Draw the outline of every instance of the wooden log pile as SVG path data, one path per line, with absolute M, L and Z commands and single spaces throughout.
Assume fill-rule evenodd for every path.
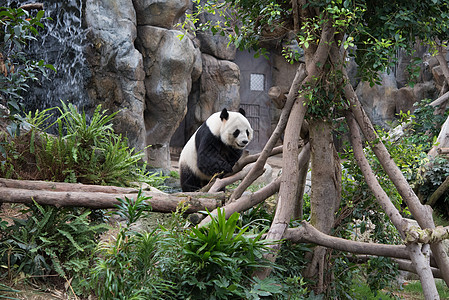
M 119 203 L 118 198 L 124 199 L 126 197 L 135 199 L 139 190 L 135 188 L 126 188 L 111 186 L 105 186 L 49 182 L 42 181 L 14 180 L 0 178 L 0 203 L 33 203 L 33 200 L 40 204 L 53 205 L 58 207 L 71 206 L 76 206 L 101 209 L 114 208 Z M 148 201 L 154 212 L 173 212 L 182 203 L 188 205 L 187 213 L 191 213 L 204 210 L 211 211 L 221 205 L 225 198 L 224 193 L 183 193 L 167 194 L 154 189 L 149 191 L 143 191 L 142 195 L 151 197 Z

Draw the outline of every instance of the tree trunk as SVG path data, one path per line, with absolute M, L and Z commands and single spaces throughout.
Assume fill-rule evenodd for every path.
M 339 206 L 341 197 L 341 166 L 333 143 L 332 128 L 330 123 L 322 120 L 314 120 L 309 122 L 309 127 L 311 150 L 312 190 L 310 202 L 311 208 L 311 214 L 310 221 L 313 226 L 320 231 L 326 234 L 330 233 L 335 219 L 335 213 Z M 312 260 L 307 269 L 306 276 L 309 278 L 314 278 L 318 279 L 317 293 L 322 293 L 329 282 L 324 282 L 324 270 L 328 268 L 325 264 L 326 249 L 322 247 L 315 247 Z
M 303 197 L 305 189 L 308 171 L 309 167 L 310 155 L 310 143 L 306 143 L 308 144 L 301 150 L 300 156 L 302 154 L 305 156 L 304 161 L 306 161 L 302 164 L 300 160 L 299 166 L 300 168 L 298 182 L 298 198 L 295 204 L 295 206 L 293 214 L 293 219 L 298 220 L 299 220 L 303 219 Z M 304 151 L 308 151 L 305 154 Z
M 283 155 L 282 180 L 279 193 L 279 197 L 274 218 L 266 238 L 269 240 L 281 240 L 292 218 L 298 196 L 299 163 L 298 160 L 298 144 L 301 128 L 304 122 L 304 117 L 308 107 L 303 93 L 298 95 L 294 104 L 289 117 L 284 136 Z M 328 58 L 330 46 L 334 35 L 335 29 L 329 21 L 322 30 L 320 40 L 318 45 L 311 44 L 305 50 L 305 55 L 307 75 L 299 85 L 295 80 L 290 89 L 289 98 L 292 93 L 296 95 L 300 87 L 308 86 L 310 87 L 316 84 L 316 79 L 320 74 Z M 276 258 L 276 252 L 280 249 L 280 244 L 272 245 L 273 253 L 265 257 L 273 262 Z M 260 278 L 264 278 L 270 274 L 271 269 L 260 269 L 254 274 Z M 300 11 L 304 14 L 304 9 Z

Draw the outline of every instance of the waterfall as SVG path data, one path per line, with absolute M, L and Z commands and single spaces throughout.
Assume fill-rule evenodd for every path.
M 36 41 L 32 42 L 28 48 L 28 53 L 32 59 L 38 60 L 42 59 L 47 63 L 51 64 L 57 69 L 56 73 L 50 70 L 48 78 L 43 78 L 38 82 L 31 83 L 29 90 L 24 96 L 24 101 L 26 110 L 44 109 L 55 106 L 59 106 L 60 100 L 68 101 L 78 106 L 84 106 L 88 100 L 86 89 L 87 82 L 91 76 L 84 53 L 87 31 L 83 24 L 83 13 L 84 5 L 83 0 L 40 0 L 44 5 L 45 15 L 53 20 L 43 20 L 44 29 L 39 29 L 39 35 Z M 16 7 L 30 2 L 25 0 L 15 1 L 9 0 L 5 6 Z

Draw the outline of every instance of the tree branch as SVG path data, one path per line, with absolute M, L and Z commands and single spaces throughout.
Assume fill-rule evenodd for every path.
M 34 9 L 39 10 L 43 10 L 44 8 L 44 7 L 43 3 L 28 3 L 30 4 L 25 4 L 20 6 L 20 8 L 22 8 L 24 10 L 30 11 Z
M 370 120 L 363 109 L 349 81 L 346 70 L 342 69 L 346 78 L 348 83 L 344 87 L 345 98 L 349 101 L 349 106 L 366 139 L 369 143 L 379 161 L 393 183 L 409 208 L 412 214 L 422 228 L 426 228 L 433 229 L 435 226 L 432 215 L 432 210 L 430 206 L 423 206 L 420 202 L 418 198 L 393 160 L 385 146 L 379 138 Z M 440 241 L 431 245 L 432 251 L 435 255 L 436 260 L 446 283 L 449 287 L 449 259 L 443 244 Z
M 405 245 L 391 245 L 361 242 L 353 241 L 328 235 L 321 232 L 314 227 L 309 223 L 303 220 L 300 227 L 287 229 L 283 237 L 284 239 L 289 240 L 295 243 L 311 243 L 337 250 L 358 254 L 362 254 L 409 259 L 409 254 Z
M 301 64 L 297 71 L 289 92 L 286 103 L 283 109 L 277 125 L 270 138 L 267 142 L 258 159 L 255 165 L 246 177 L 234 191 L 230 198 L 230 202 L 234 201 L 240 197 L 249 185 L 263 173 L 263 168 L 274 146 L 279 139 L 286 126 L 292 107 L 296 99 L 300 84 L 301 84 L 307 75 L 304 64 Z
M 225 218 L 229 218 L 234 212 L 244 211 L 260 203 L 272 195 L 278 192 L 280 184 L 280 178 L 278 178 L 259 190 L 258 191 L 241 197 L 237 200 L 229 203 L 222 207 L 225 212 Z M 210 215 L 215 216 L 217 215 L 217 210 L 215 210 L 198 224 L 199 227 L 203 226 L 211 221 Z
M 245 166 L 249 164 L 257 161 L 261 155 L 261 153 L 257 153 L 257 154 L 248 155 L 237 161 L 233 168 L 233 173 L 236 173 L 243 169 Z M 268 156 L 268 157 L 283 153 L 282 152 L 282 145 L 276 147 L 272 149 Z
M 401 270 L 416 274 L 416 270 L 411 261 L 405 259 L 395 258 L 391 257 L 392 261 L 398 265 L 398 269 Z M 358 264 L 362 263 L 366 263 L 368 260 L 377 256 L 363 255 L 358 255 L 354 257 L 353 255 L 347 257 L 348 260 Z M 434 278 L 442 278 L 441 272 L 438 268 L 432 267 L 431 266 L 431 270 Z
M 449 188 L 449 175 L 445 180 L 430 197 L 426 204 L 432 207 L 434 206 L 437 201 Z
M 386 193 L 380 185 L 365 156 L 362 145 L 362 141 L 358 126 L 351 112 L 346 111 L 345 114 L 346 119 L 350 132 L 350 138 L 355 158 L 358 165 L 370 189 L 373 193 L 377 201 L 393 223 L 394 225 L 401 235 L 404 240 L 405 237 L 405 230 L 408 226 L 408 222 L 403 219 L 396 207 L 395 207 Z
M 449 98 L 449 92 L 444 93 L 442 96 L 441 96 L 432 102 L 427 105 L 432 106 L 434 107 L 442 104 L 446 102 Z

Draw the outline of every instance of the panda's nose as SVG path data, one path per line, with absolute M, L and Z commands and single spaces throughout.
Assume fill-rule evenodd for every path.
M 248 144 L 248 140 L 244 140 L 241 142 L 245 145 Z

